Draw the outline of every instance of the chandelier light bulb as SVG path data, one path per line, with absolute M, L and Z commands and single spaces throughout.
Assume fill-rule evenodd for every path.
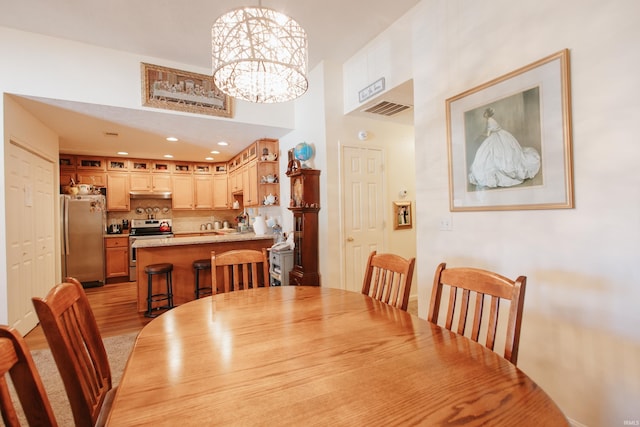
M 308 87 L 307 74 L 307 36 L 303 28 L 294 20 L 286 15 L 271 9 L 259 7 L 245 7 L 230 11 L 217 19 L 212 28 L 212 48 L 213 76 L 216 86 L 225 93 L 234 98 L 257 103 L 272 103 L 290 101 L 304 94 Z

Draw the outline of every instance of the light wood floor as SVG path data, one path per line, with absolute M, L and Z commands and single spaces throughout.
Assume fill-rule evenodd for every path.
M 144 317 L 142 313 L 137 313 L 137 294 L 135 282 L 125 282 L 114 284 L 108 284 L 102 287 L 84 289 L 87 295 L 103 338 L 118 335 L 140 331 L 151 319 Z M 39 325 L 25 336 L 28 345 L 31 350 L 48 348 L 48 344 L 40 326 Z

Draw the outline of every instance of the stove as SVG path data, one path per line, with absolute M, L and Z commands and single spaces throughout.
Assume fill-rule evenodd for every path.
M 173 237 L 172 228 L 172 219 L 132 219 L 131 226 L 130 236 L 140 237 L 147 236 L 170 237 Z
M 129 235 L 129 281 L 135 281 L 137 273 L 136 262 L 136 249 L 131 246 L 138 239 L 149 239 L 168 238 L 173 237 L 172 226 L 172 219 L 133 219 L 131 222 L 131 229 Z

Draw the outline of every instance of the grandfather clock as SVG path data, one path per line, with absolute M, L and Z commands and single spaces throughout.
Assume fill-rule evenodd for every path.
M 289 285 L 303 285 L 320 286 L 318 267 L 319 269 L 318 252 L 318 213 L 320 209 L 320 201 L 319 184 L 320 170 L 301 168 L 299 160 L 291 160 L 286 173 L 290 180 L 291 199 L 289 209 L 293 212 L 294 228 L 294 238 L 295 246 L 293 254 L 293 267 L 289 274 Z

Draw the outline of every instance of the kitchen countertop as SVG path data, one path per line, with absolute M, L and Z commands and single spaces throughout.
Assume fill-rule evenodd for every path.
M 129 234 L 128 232 L 126 233 L 104 233 L 104 237 L 107 238 L 126 237 L 128 238 Z
M 226 233 L 228 234 L 237 233 L 237 230 L 234 228 L 229 228 L 225 229 L 219 229 L 203 230 L 199 229 L 194 231 L 173 231 L 174 236 L 178 237 L 182 235 L 204 234 L 211 235 Z
M 235 233 L 215 234 L 202 236 L 180 237 L 178 235 L 170 238 L 152 239 L 144 239 L 136 240 L 131 247 L 136 248 L 145 248 L 160 247 L 179 246 L 226 242 L 236 242 L 252 240 L 273 240 L 275 236 L 266 234 L 268 235 L 257 236 L 254 232 L 239 233 Z

